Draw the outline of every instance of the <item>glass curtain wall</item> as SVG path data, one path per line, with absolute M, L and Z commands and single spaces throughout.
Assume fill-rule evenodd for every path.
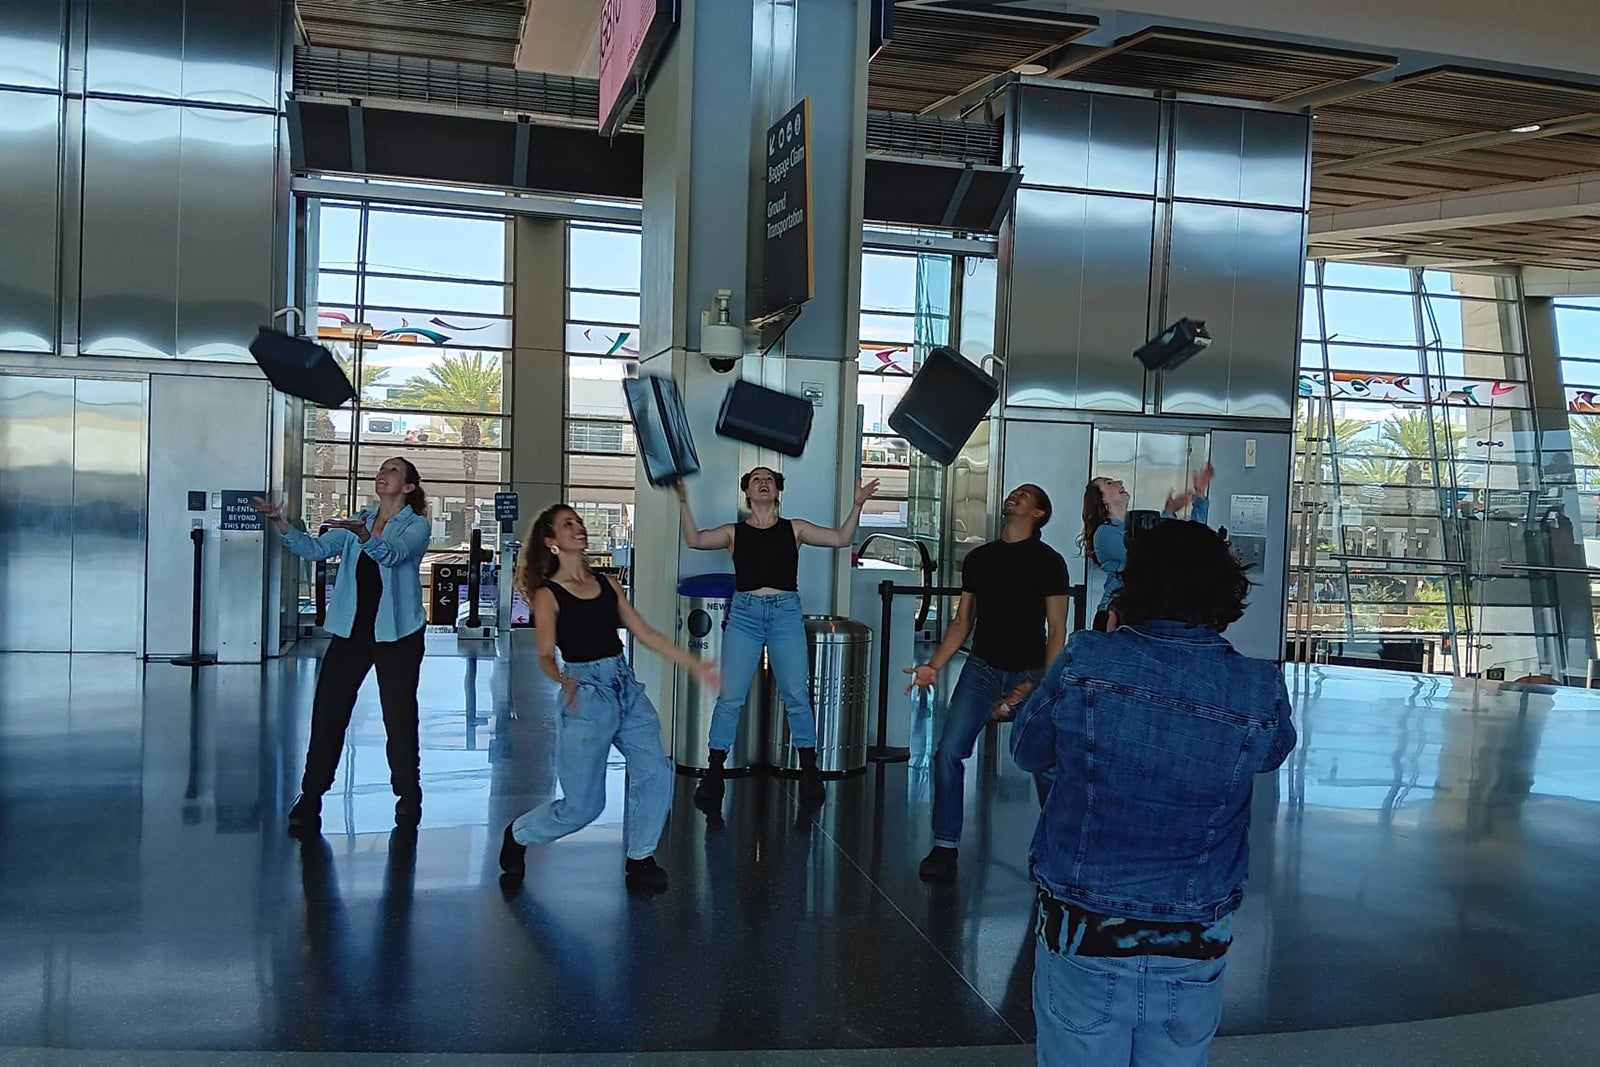
M 431 558 L 466 550 L 473 526 L 481 526 L 486 546 L 497 544 L 491 497 L 504 482 L 505 452 L 501 413 L 506 359 L 512 343 L 507 260 L 510 230 L 504 215 L 423 211 L 373 204 L 321 201 L 315 205 L 316 261 L 313 322 L 307 324 L 333 353 L 359 391 L 355 402 L 337 410 L 306 407 L 303 514 L 308 528 L 367 504 L 375 471 L 386 459 L 400 455 L 415 463 L 430 498 Z
M 568 227 L 568 272 L 566 302 L 566 381 L 564 453 L 566 499 L 581 514 L 590 533 L 591 556 L 598 565 L 611 565 L 617 549 L 631 546 L 634 517 L 636 444 L 620 382 L 638 374 L 641 270 L 641 233 L 637 227 L 615 227 L 574 223 Z
M 1554 306 L 1573 465 L 1573 481 L 1577 499 L 1575 540 L 1579 550 L 1570 562 L 1576 567 L 1600 569 L 1600 297 L 1567 297 L 1554 300 Z M 1600 631 L 1600 583 L 1589 577 L 1591 635 Z
M 1462 672 L 1498 667 L 1513 676 L 1550 669 L 1555 655 L 1547 642 L 1553 626 L 1537 581 L 1509 569 L 1548 558 L 1548 542 L 1540 537 L 1541 491 L 1519 291 L 1513 277 L 1320 261 L 1307 264 L 1297 414 L 1296 510 L 1291 538 L 1291 639 L 1306 637 L 1320 658 L 1411 662 L 1425 669 Z M 1306 514 L 1315 517 L 1311 538 L 1301 541 Z

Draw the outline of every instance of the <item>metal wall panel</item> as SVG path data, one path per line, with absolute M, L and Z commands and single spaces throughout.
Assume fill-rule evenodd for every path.
M 184 0 L 141 0 L 136 4 L 123 0 L 88 0 L 85 71 L 85 88 L 91 94 L 114 94 L 178 99 L 183 92 Z
M 181 108 L 159 104 L 89 99 L 85 103 L 85 139 L 82 210 L 81 352 L 94 355 L 173 357 L 176 349 L 178 202 Z
M 269 114 L 186 108 L 182 109 L 180 178 L 177 188 L 178 236 L 176 345 L 179 358 L 249 361 L 247 345 L 271 313 L 275 224 L 274 158 L 276 153 L 277 119 Z
M 65 0 L 6 0 L 0 7 L 0 85 L 58 89 L 62 86 L 62 43 L 64 39 Z M 4 117 L 4 105 L 0 105 L 0 117 Z
M 1042 539 L 1066 559 L 1074 583 L 1084 582 L 1086 560 L 1076 542 L 1082 524 L 1074 521 L 1090 472 L 1091 425 L 1084 423 L 1033 422 L 1011 419 L 1005 425 L 1003 477 L 999 493 L 1004 494 L 1024 483 L 1037 484 L 1050 496 L 1054 510 L 1053 520 L 1041 532 Z
M 154 374 L 150 380 L 149 456 L 148 533 L 145 580 L 148 589 L 161 591 L 147 599 L 145 618 L 145 654 L 154 657 L 187 653 L 190 645 L 193 546 L 190 537 L 190 517 L 202 517 L 207 530 L 203 551 L 202 650 L 218 650 L 220 615 L 227 612 L 231 621 L 220 629 L 236 640 L 241 626 L 260 629 L 264 622 L 265 575 L 264 556 L 258 556 L 255 567 L 239 569 L 237 557 L 228 559 L 228 584 L 219 582 L 220 531 L 215 528 L 217 514 L 213 509 L 196 516 L 186 510 L 186 492 L 266 488 L 270 388 L 260 379 Z
M 69 616 L 66 610 L 72 570 L 73 435 L 74 395 L 72 379 L 0 375 L 0 590 L 5 608 L 0 614 L 0 651 L 64 651 L 70 648 Z
M 142 381 L 78 379 L 75 391 L 71 627 L 71 649 L 75 652 L 139 652 L 142 648 L 145 540 L 146 383 Z
M 1174 197 L 1301 208 L 1306 204 L 1306 164 L 1309 145 L 1309 119 L 1305 115 L 1182 103 L 1175 107 L 1174 134 L 1173 193 Z
M 1285 642 L 1286 575 L 1289 483 L 1294 444 L 1292 434 L 1218 430 L 1212 432 L 1210 455 L 1217 471 L 1210 490 L 1210 527 L 1232 527 L 1231 502 L 1234 494 L 1267 496 L 1266 523 L 1267 539 L 1263 566 L 1247 573 L 1252 584 L 1243 618 L 1229 626 L 1224 636 L 1244 655 L 1277 661 L 1283 658 Z M 1244 467 L 1246 443 L 1254 441 L 1256 466 Z
M 1301 300 L 1300 267 L 1303 255 L 1303 215 L 1293 211 L 1180 202 L 1172 205 L 1166 321 L 1188 316 L 1204 320 L 1214 341 L 1209 349 L 1163 377 L 1162 413 L 1291 418 L 1297 348 L 1297 326 Z
M 53 352 L 56 340 L 56 304 L 58 287 L 59 141 L 62 100 L 56 95 L 0 91 L 0 206 L 0 233 L 5 235 L 6 251 L 0 258 L 0 351 Z M 0 62 L 11 42 L 0 38 Z
M 1026 87 L 1020 93 L 1015 162 L 1023 166 L 1024 183 L 1154 196 L 1158 157 L 1159 103 L 1154 99 Z
M 1148 200 L 1023 188 L 1017 195 L 1010 246 L 1009 289 L 1006 334 L 1006 402 L 1011 405 L 1137 412 L 1143 407 L 1144 371 L 1129 355 L 1146 339 L 1155 202 Z
M 230 0 L 226 3 L 187 4 L 183 40 L 182 97 L 187 101 L 218 103 L 244 107 L 277 108 L 280 96 L 278 68 L 280 56 L 280 0 Z

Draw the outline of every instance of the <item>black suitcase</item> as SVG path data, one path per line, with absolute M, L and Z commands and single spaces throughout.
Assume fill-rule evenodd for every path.
M 623 380 L 624 391 L 636 437 L 638 452 L 644 463 L 647 480 L 653 486 L 671 485 L 698 471 L 700 466 L 682 401 L 675 383 L 669 376 L 642 375 L 637 378 Z
M 941 346 L 933 349 L 917 371 L 907 391 L 888 418 L 888 425 L 913 446 L 943 466 L 950 464 L 997 399 L 1000 387 L 994 378 L 950 348 Z
M 327 348 L 307 338 L 295 337 L 267 327 L 260 327 L 257 336 L 250 344 L 249 351 L 275 389 L 307 400 L 326 408 L 337 408 L 356 397 L 356 390 Z
M 716 434 L 771 449 L 793 458 L 801 455 L 809 435 L 813 416 L 812 404 L 804 399 L 741 380 L 731 386 L 724 398 L 716 425 Z

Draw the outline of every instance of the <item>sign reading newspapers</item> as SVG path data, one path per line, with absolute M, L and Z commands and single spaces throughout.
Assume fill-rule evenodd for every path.
M 765 232 L 763 267 L 764 283 L 763 314 L 772 314 L 804 303 L 814 295 L 814 279 L 809 104 L 808 96 L 768 130 L 766 159 Z
M 604 137 L 614 134 L 633 109 L 634 104 L 641 95 L 650 70 L 679 14 L 679 0 L 605 0 L 602 8 L 600 28 L 600 75 L 599 130 Z

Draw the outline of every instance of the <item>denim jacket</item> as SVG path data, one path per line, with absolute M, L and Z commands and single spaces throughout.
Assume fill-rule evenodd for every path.
M 1022 770 L 1054 777 L 1031 845 L 1030 868 L 1034 881 L 1056 898 L 1097 913 L 1153 921 L 1214 921 L 1238 908 L 1248 872 L 1250 811 L 1254 774 L 1277 769 L 1297 741 L 1286 687 L 1277 665 L 1241 655 L 1216 630 L 1167 621 L 1152 621 L 1110 632 L 1077 631 L 1020 712 L 1012 732 L 1012 755 Z
M 431 537 L 430 521 L 407 506 L 387 521 L 381 534 L 370 537 L 364 544 L 351 532 L 333 528 L 316 537 L 294 526 L 283 536 L 286 548 L 307 560 L 321 560 L 337 556 L 342 557 L 323 627 L 336 637 L 350 637 L 357 605 L 357 554 L 365 551 L 379 566 L 382 577 L 382 592 L 374 625 L 376 641 L 392 642 L 411 635 L 425 625 L 419 569 Z M 369 528 L 377 517 L 376 508 L 367 508 L 362 513 Z

